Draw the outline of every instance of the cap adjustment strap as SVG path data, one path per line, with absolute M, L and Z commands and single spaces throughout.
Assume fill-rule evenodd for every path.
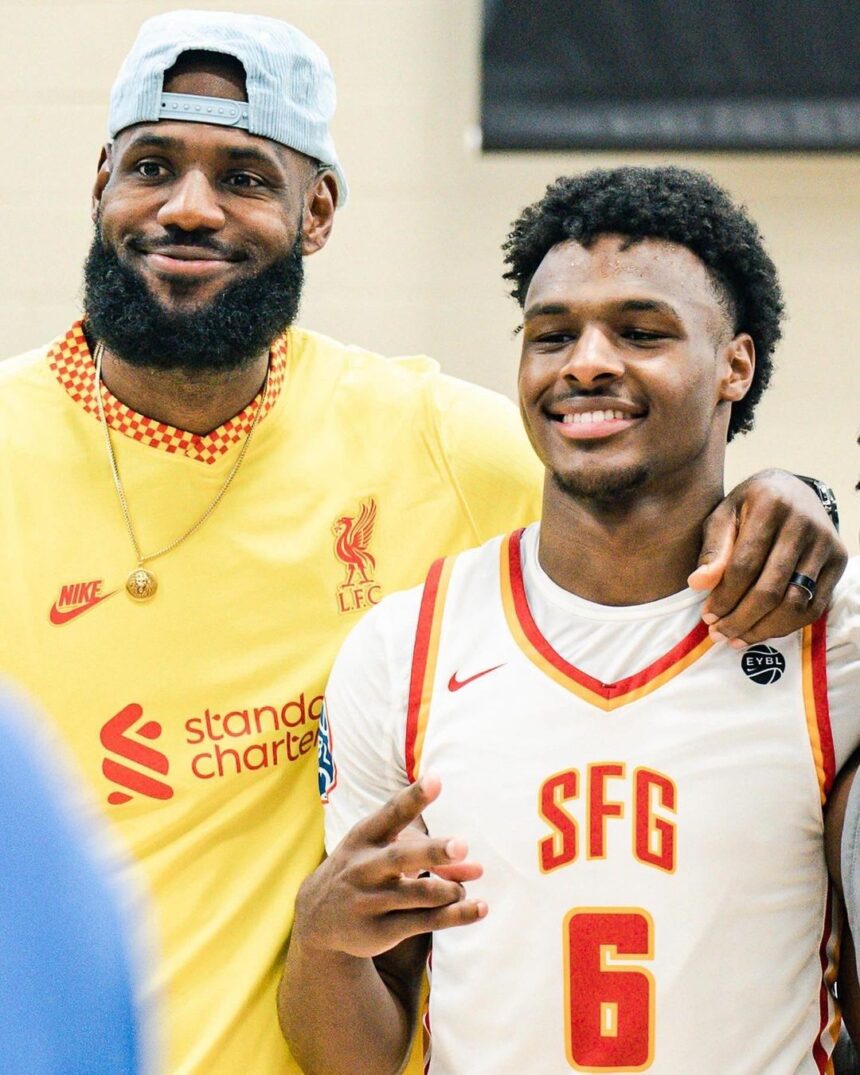
M 249 126 L 247 102 L 240 102 L 230 99 L 178 93 L 163 92 L 161 96 L 159 120 L 178 120 L 198 122 L 241 128 L 247 130 Z

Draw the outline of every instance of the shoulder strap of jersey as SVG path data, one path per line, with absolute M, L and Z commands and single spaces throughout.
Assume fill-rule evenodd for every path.
M 822 804 L 826 801 L 835 776 L 835 753 L 830 721 L 827 684 L 826 651 L 826 613 L 816 621 L 802 630 L 803 693 L 807 724 L 820 789 Z
M 409 781 L 413 782 L 417 779 L 432 696 L 445 600 L 455 557 L 438 559 L 431 567 L 425 583 L 419 613 L 413 653 L 407 711 L 405 753 L 406 770 Z

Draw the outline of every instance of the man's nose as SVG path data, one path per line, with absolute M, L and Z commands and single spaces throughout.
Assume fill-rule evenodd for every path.
M 158 212 L 158 223 L 165 228 L 173 226 L 189 232 L 201 229 L 216 231 L 224 226 L 225 217 L 216 193 L 206 176 L 200 170 L 191 170 L 180 177 L 171 185 L 168 197 Z
M 615 380 L 623 375 L 624 365 L 608 333 L 599 326 L 587 326 L 580 334 L 560 371 L 560 376 L 586 386 L 601 382 Z

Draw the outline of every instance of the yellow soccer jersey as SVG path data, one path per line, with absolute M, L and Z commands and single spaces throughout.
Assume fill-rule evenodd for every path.
M 457 552 L 538 515 L 540 472 L 510 403 L 483 389 L 447 378 L 426 358 L 391 360 L 294 328 L 273 348 L 268 402 L 242 467 L 215 513 L 187 541 L 150 565 L 160 585 L 152 602 L 136 604 L 123 589 L 135 561 L 118 503 L 95 403 L 92 359 L 79 324 L 51 346 L 0 366 L 0 565 L 7 589 L 0 619 L 0 668 L 30 692 L 51 716 L 141 871 L 153 899 L 157 942 L 151 988 L 162 1005 L 166 1069 L 171 1073 L 272 1075 L 296 1071 L 276 1025 L 275 994 L 297 886 L 322 855 L 322 821 L 316 786 L 316 737 L 324 684 L 334 655 L 347 631 L 382 595 L 419 583 L 435 555 Z M 145 553 L 163 547 L 182 534 L 212 501 L 235 460 L 259 402 L 208 436 L 194 436 L 136 415 L 106 393 L 106 413 L 137 536 Z

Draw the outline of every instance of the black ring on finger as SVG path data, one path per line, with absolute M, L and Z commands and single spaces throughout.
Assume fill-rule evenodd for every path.
M 789 581 L 789 585 L 793 585 L 804 591 L 807 595 L 807 603 L 811 602 L 815 597 L 817 586 L 816 580 L 802 573 L 796 572 L 791 575 Z

